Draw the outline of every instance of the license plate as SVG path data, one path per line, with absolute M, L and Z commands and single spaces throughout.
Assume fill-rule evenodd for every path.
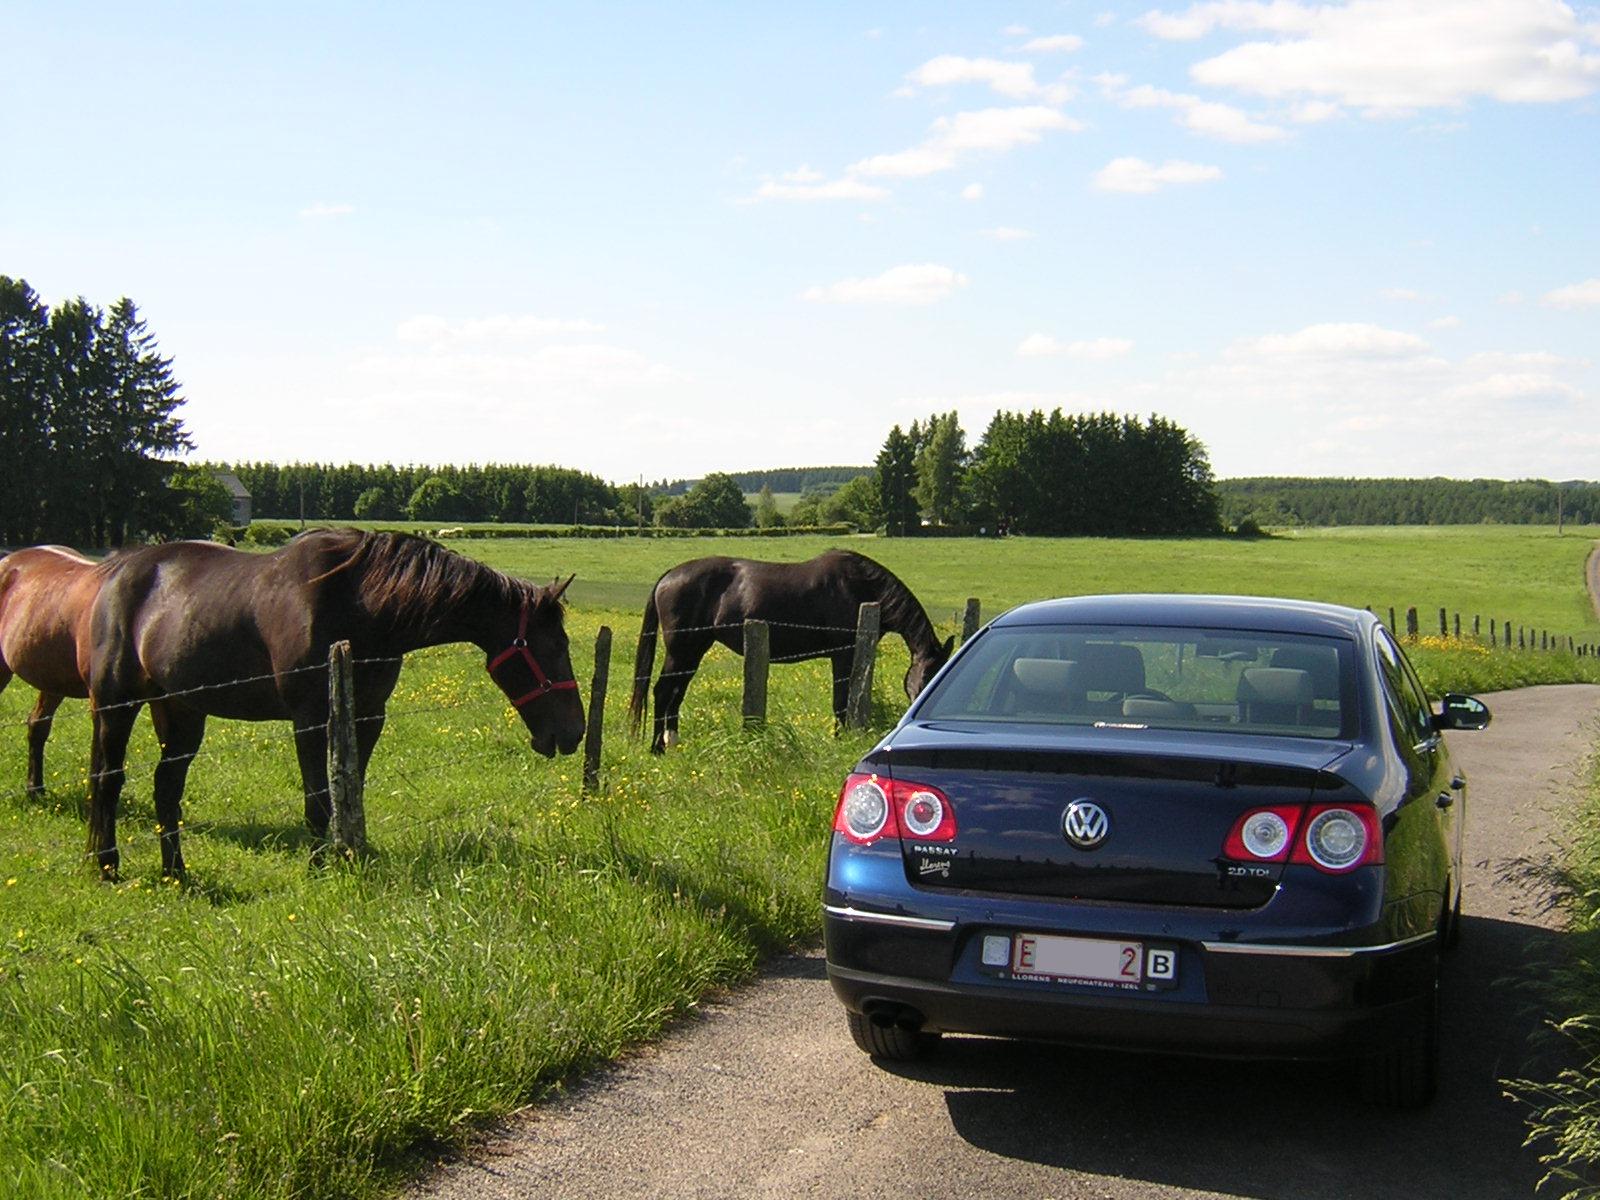
M 1013 976 L 1029 977 L 1130 988 L 1172 986 L 1176 981 L 1177 950 L 1169 947 L 1148 947 L 1142 942 L 1032 934 L 1015 934 L 1011 940 L 1009 968 Z

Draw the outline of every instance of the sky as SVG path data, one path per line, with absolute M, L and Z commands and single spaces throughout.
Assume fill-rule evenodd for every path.
M 556 462 L 620 483 L 778 466 L 871 463 L 891 425 L 955 409 L 973 444 L 997 410 L 1109 411 L 1171 418 L 1206 445 L 1216 475 L 1600 478 L 1600 8 L 1540 0 L 1227 0 L 1168 6 L 1077 3 L 370 4 L 102 4 L 10 0 L 0 43 L 0 273 L 26 279 L 47 302 L 135 300 L 182 385 L 198 459 L 397 463 Z

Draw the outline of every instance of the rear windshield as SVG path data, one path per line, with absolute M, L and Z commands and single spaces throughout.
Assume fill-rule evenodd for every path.
M 956 662 L 916 710 L 919 721 L 931 719 L 1215 730 L 1321 738 L 1351 738 L 1357 733 L 1354 644 L 1350 639 L 1191 629 L 1090 627 L 1074 625 L 991 629 Z

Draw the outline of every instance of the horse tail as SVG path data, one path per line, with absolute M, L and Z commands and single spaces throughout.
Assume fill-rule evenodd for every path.
M 656 604 L 656 590 L 659 586 L 659 579 L 645 605 L 640 635 L 635 658 L 635 673 L 629 707 L 630 726 L 635 737 L 641 732 L 648 707 L 648 691 L 654 663 L 659 616 Z

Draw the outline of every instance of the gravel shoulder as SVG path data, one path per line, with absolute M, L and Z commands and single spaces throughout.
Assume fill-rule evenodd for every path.
M 1517 984 L 1557 951 L 1562 934 L 1545 888 L 1525 865 L 1549 857 L 1579 788 L 1581 767 L 1600 734 L 1600 686 L 1535 687 L 1486 697 L 1495 719 L 1483 733 L 1450 735 L 1451 750 L 1469 778 L 1468 862 L 1462 947 L 1446 968 L 1442 1092 L 1428 1111 L 1404 1114 L 1364 1111 L 1349 1098 L 1343 1074 L 1327 1066 L 1218 1063 L 951 1038 L 929 1063 L 891 1069 L 876 1066 L 852 1046 L 817 951 L 779 958 L 756 983 L 710 1000 L 661 1040 L 487 1134 L 464 1160 L 445 1164 L 407 1193 L 410 1200 L 521 1197 L 1011 1197 L 1094 1198 L 1244 1196 L 1275 1200 L 1446 1197 L 1471 1200 L 1532 1196 L 1541 1171 L 1523 1140 L 1522 1113 L 1503 1097 L 1497 1080 L 1526 1069 L 1529 1037 L 1543 1019 Z

